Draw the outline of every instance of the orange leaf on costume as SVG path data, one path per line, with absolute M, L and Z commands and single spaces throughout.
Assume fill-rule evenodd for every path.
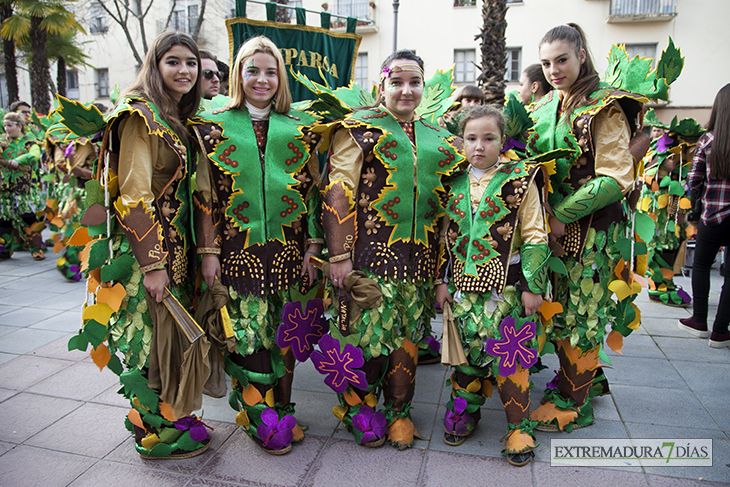
M 654 192 L 655 193 L 659 191 L 659 185 L 657 181 L 655 179 L 653 182 L 652 180 L 651 186 L 652 192 Z
M 91 349 L 90 355 L 95 364 L 102 370 L 108 363 L 110 359 L 110 353 L 106 345 L 102 343 L 97 346 L 96 349 Z
M 654 176 L 650 174 L 645 174 L 644 179 L 645 183 L 647 184 L 651 184 L 654 178 Z
M 90 240 L 87 228 L 82 226 L 78 228 L 70 238 L 68 242 L 69 245 L 80 246 L 85 246 Z
M 251 384 L 243 389 L 242 396 L 245 403 L 249 406 L 253 406 L 262 402 L 263 402 L 263 397 L 259 391 Z
M 606 344 L 615 352 L 622 355 L 623 337 L 620 333 L 613 329 L 609 334 L 606 340 Z
M 626 264 L 623 258 L 621 258 L 616 265 L 614 272 L 614 273 L 618 279 L 623 280 L 623 278 L 622 273 L 625 268 Z
M 117 283 L 112 287 L 99 289 L 97 293 L 97 303 L 103 303 L 108 305 L 114 312 L 118 311 L 124 298 L 126 297 L 126 289 L 121 283 Z
M 531 413 L 530 418 L 534 421 L 545 423 L 549 423 L 556 419 L 560 430 L 577 418 L 578 412 L 572 409 L 565 410 L 565 411 L 557 409 L 553 402 L 548 402 L 543 404 Z
M 85 273 L 88 269 L 88 260 L 91 247 L 94 242 L 90 240 L 79 253 L 79 258 L 81 262 L 81 271 Z
M 162 416 L 167 420 L 171 422 L 175 422 L 178 418 L 174 414 L 172 406 L 168 402 L 160 401 L 159 409 Z
M 348 387 L 348 388 L 343 395 L 348 405 L 352 406 L 356 406 L 362 403 L 362 402 L 358 395 Z
M 100 269 L 96 269 L 88 273 L 87 286 L 88 292 L 92 294 L 96 294 L 98 286 L 100 286 Z
M 686 237 L 689 239 L 696 235 L 697 233 L 697 227 L 691 224 L 688 224 L 686 231 Z
M 54 242 L 53 249 L 54 253 L 59 253 L 64 247 L 64 243 L 60 239 Z
M 667 280 L 672 280 L 674 277 L 674 273 L 673 269 L 671 269 L 661 268 L 662 276 Z
M 679 208 L 684 210 L 691 209 L 691 203 L 690 199 L 684 197 L 680 199 L 679 204 Z
M 64 227 L 64 223 L 63 220 L 58 217 L 54 217 L 50 222 L 50 224 L 55 226 L 60 229 Z
M 146 429 L 143 422 L 141 418 L 141 416 L 138 410 L 134 408 L 132 408 L 128 414 L 127 416 L 132 424 L 146 431 Z
M 633 274 L 633 280 L 641 286 L 642 288 L 646 288 L 647 286 L 647 282 L 642 277 L 637 274 Z
M 562 312 L 563 308 L 561 304 L 557 302 L 553 302 L 549 300 L 544 300 L 542 304 L 538 309 L 538 311 L 543 318 L 543 319 L 548 320 L 557 314 Z

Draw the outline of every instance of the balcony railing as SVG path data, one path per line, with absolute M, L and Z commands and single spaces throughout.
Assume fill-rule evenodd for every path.
M 672 19 L 677 15 L 676 0 L 611 0 L 610 5 L 609 23 L 640 21 L 667 21 Z

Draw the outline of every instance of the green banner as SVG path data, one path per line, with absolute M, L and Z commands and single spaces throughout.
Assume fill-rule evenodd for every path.
M 251 37 L 262 35 L 272 40 L 280 50 L 287 68 L 306 75 L 309 79 L 324 84 L 320 71 L 331 88 L 346 86 L 354 79 L 354 68 L 362 36 L 351 33 L 335 32 L 319 27 L 263 21 L 244 18 L 226 19 L 229 37 L 230 58 L 232 63 L 240 46 Z M 311 91 L 297 81 L 288 72 L 289 82 L 294 102 L 315 98 Z

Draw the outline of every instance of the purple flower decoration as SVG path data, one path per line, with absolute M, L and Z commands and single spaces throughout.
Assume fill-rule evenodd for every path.
M 671 145 L 674 141 L 674 139 L 670 138 L 666 132 L 657 142 L 657 152 L 660 153 L 666 152 L 671 146 Z
M 453 399 L 453 412 L 447 408 L 446 415 L 444 419 L 444 426 L 446 431 L 457 436 L 464 436 L 468 430 L 468 426 L 473 423 L 473 419 L 470 414 L 466 411 L 467 401 L 463 398 L 457 397 Z
M 71 277 L 70 278 L 75 281 L 79 281 L 82 277 L 82 273 L 79 265 L 74 264 L 69 266 L 69 270 L 73 273 Z
M 558 387 L 559 380 L 559 376 L 558 372 L 554 370 L 555 374 L 554 378 L 551 380 L 546 384 L 546 388 L 552 390 L 556 390 Z
M 198 442 L 202 442 L 208 438 L 208 435 L 205 424 L 197 418 L 193 416 L 188 416 L 180 419 L 173 424 L 179 430 L 184 431 L 189 430 L 191 439 Z
M 70 142 L 64 152 L 64 156 L 65 158 L 69 158 L 72 154 L 74 150 L 74 142 Z
M 283 323 L 277 330 L 276 342 L 279 347 L 284 348 L 291 346 L 292 352 L 296 359 L 302 362 L 307 360 L 325 331 L 324 307 L 321 299 L 317 298 L 307 301 L 303 316 L 300 301 L 287 303 L 284 307 L 282 315 Z
M 383 437 L 387 431 L 387 421 L 383 412 L 375 412 L 373 408 L 366 405 L 361 405 L 357 413 L 352 418 L 352 424 L 355 429 L 363 434 L 359 444 L 371 443 Z
M 501 154 L 513 149 L 525 150 L 526 144 L 518 141 L 511 137 L 506 140 L 501 149 Z
M 277 412 L 271 408 L 267 408 L 261 412 L 261 419 L 264 423 L 257 427 L 257 435 L 263 442 L 263 447 L 272 450 L 280 450 L 292 443 L 293 435 L 292 429 L 296 426 L 296 419 L 291 415 L 286 415 L 280 420 Z
M 385 79 L 389 78 L 391 74 L 391 70 L 390 66 L 387 65 L 383 67 L 381 73 L 381 78 Z
M 316 370 L 322 374 L 327 376 L 324 382 L 336 392 L 343 393 L 350 384 L 364 391 L 367 387 L 365 373 L 357 369 L 364 365 L 363 351 L 350 344 L 346 345 L 341 352 L 340 342 L 329 335 L 324 335 L 319 342 L 320 351 L 315 351 L 310 355 Z
M 516 372 L 518 357 L 523 368 L 528 369 L 536 363 L 538 356 L 537 351 L 533 349 L 525 347 L 524 344 L 534 338 L 536 334 L 536 323 L 527 321 L 523 324 L 519 331 L 515 328 L 515 321 L 513 317 L 508 316 L 500 323 L 500 332 L 503 338 L 502 340 L 488 338 L 485 349 L 486 352 L 495 357 L 502 357 L 499 367 L 500 376 L 506 377 Z
M 676 291 L 678 296 L 682 299 L 682 303 L 688 303 L 692 300 L 688 293 L 683 290 L 682 288 L 678 288 Z
M 440 351 L 441 345 L 437 338 L 434 336 L 429 336 L 424 339 L 424 340 L 428 345 L 430 349 L 437 353 Z

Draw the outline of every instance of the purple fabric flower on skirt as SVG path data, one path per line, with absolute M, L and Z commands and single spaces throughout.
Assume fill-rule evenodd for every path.
M 537 361 L 538 355 L 536 350 L 526 347 L 525 344 L 536 336 L 536 324 L 533 322 L 525 322 L 519 330 L 516 330 L 515 319 L 508 315 L 500 324 L 500 332 L 503 338 L 502 340 L 488 338 L 485 348 L 486 352 L 495 357 L 501 357 L 499 368 L 500 375 L 506 377 L 515 373 L 517 368 L 517 360 L 519 360 L 523 368 L 528 369 L 534 365 Z
M 191 439 L 198 442 L 202 442 L 208 438 L 208 435 L 205 424 L 197 418 L 193 416 L 186 416 L 175 422 L 174 425 L 178 430 L 185 431 L 189 431 Z
M 437 338 L 434 336 L 429 336 L 424 338 L 424 340 L 428 345 L 430 349 L 437 353 L 440 351 L 441 345 Z
M 319 342 L 320 351 L 314 351 L 310 356 L 317 371 L 326 376 L 325 383 L 336 392 L 343 393 L 350 384 L 363 390 L 367 388 L 365 373 L 356 369 L 363 366 L 364 362 L 363 351 L 347 343 L 342 351 L 338 340 L 329 335 L 324 335 Z
M 453 411 L 447 408 L 446 415 L 444 419 L 444 424 L 445 430 L 452 434 L 459 436 L 463 436 L 467 433 L 469 425 L 473 423 L 473 419 L 466 409 L 468 402 L 463 398 L 457 397 L 453 399 Z
M 257 427 L 257 436 L 263 441 L 263 447 L 272 450 L 280 450 L 286 447 L 292 442 L 293 436 L 292 430 L 296 424 L 296 419 L 291 415 L 286 415 L 280 420 L 277 412 L 273 408 L 268 408 L 262 411 L 261 416 L 262 424 Z
M 682 304 L 691 302 L 691 298 L 682 288 L 678 288 L 676 291 L 678 296 L 682 299 Z
M 73 264 L 69 266 L 69 270 L 73 273 L 71 277 L 70 278 L 75 281 L 79 281 L 82 277 L 82 273 L 80 269 L 80 266 L 76 264 Z
M 352 418 L 352 426 L 358 431 L 363 433 L 360 443 L 362 444 L 371 443 L 383 437 L 387 431 L 387 421 L 383 412 L 375 412 L 373 408 L 366 405 L 361 405 L 357 413 Z
M 284 307 L 282 315 L 283 324 L 278 327 L 276 339 L 277 345 L 282 348 L 291 346 L 292 352 L 296 359 L 302 362 L 308 359 L 319 340 L 325 332 L 324 308 L 322 299 L 317 298 L 307 301 L 303 315 L 300 301 L 288 302 Z
M 555 374 L 555 376 L 546 384 L 546 388 L 550 390 L 556 390 L 558 387 L 559 380 L 559 376 L 558 372 L 554 370 Z

